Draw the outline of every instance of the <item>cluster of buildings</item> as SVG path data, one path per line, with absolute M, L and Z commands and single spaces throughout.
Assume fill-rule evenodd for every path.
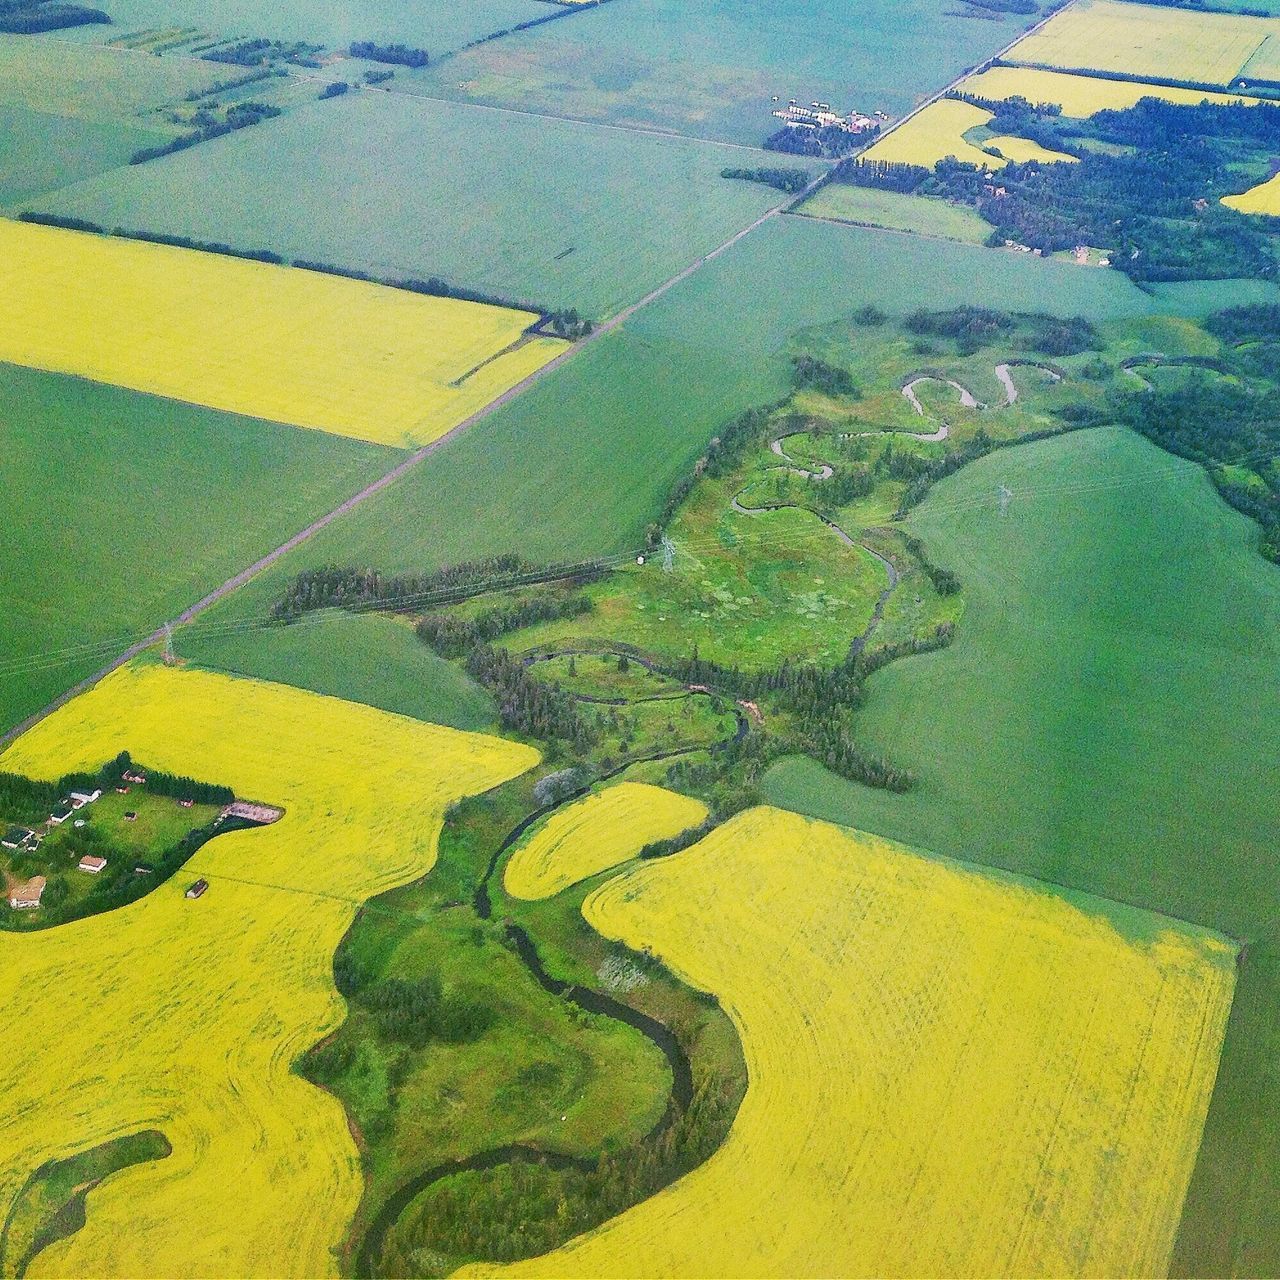
M 46 882 L 45 876 L 37 875 L 23 882 L 12 882 L 7 892 L 8 905 L 14 910 L 30 910 L 39 907 Z M 44 827 L 46 831 L 63 824 L 81 809 L 99 799 L 102 794 L 100 788 L 89 791 L 72 791 L 55 806 Z M 43 837 L 37 830 L 14 825 L 8 828 L 0 839 L 0 847 L 18 853 L 30 853 L 39 849 Z M 107 867 L 107 859 L 93 855 L 86 855 L 79 860 L 78 869 L 89 874 L 98 874 Z M 83 825 L 83 819 L 76 819 L 77 825 Z
M 855 111 L 845 114 L 834 111 L 829 103 L 815 101 L 803 106 L 795 99 L 791 99 L 786 106 L 776 109 L 771 113 L 789 128 L 804 129 L 834 128 L 853 134 L 859 134 L 878 128 L 890 118 L 886 113 L 880 110 L 868 115 Z M 774 102 L 780 101 L 776 96 Z

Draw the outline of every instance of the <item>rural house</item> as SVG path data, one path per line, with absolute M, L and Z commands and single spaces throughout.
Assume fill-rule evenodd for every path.
M 0 840 L 0 845 L 8 849 L 17 849 L 25 847 L 35 834 L 29 829 L 18 826 L 10 826 Z
M 26 910 L 38 908 L 46 882 L 45 877 L 37 875 L 24 883 L 15 883 L 11 885 L 8 895 L 8 902 L 11 909 L 16 910 Z
M 86 855 L 78 862 L 78 869 L 85 872 L 93 874 L 98 874 L 107 867 L 107 860 L 102 857 L 94 855 Z

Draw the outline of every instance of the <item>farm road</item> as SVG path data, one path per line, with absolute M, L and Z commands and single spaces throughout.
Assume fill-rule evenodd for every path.
M 829 171 L 819 174 L 803 191 L 778 203 L 741 230 L 623 310 L 599 324 L 592 333 L 566 347 L 565 351 L 434 441 L 416 450 L 383 476 L 368 485 L 188 607 L 173 622 L 180 624 L 190 622 L 329 525 L 367 501 L 468 429 L 507 404 L 570 359 L 576 351 L 614 331 L 635 315 L 780 213 L 794 209 L 829 180 Z M 165 624 L 137 640 L 100 669 L 81 680 L 44 707 L 0 735 L 0 751 L 21 734 L 120 667 L 165 638 Z M 959 85 L 973 70 L 967 69 L 881 133 L 880 138 L 887 135 Z M 1006 55 L 1024 37 L 1038 30 L 1057 14 L 1078 1 L 1068 0 L 1051 8 L 1040 21 L 1018 35 L 979 66 Z

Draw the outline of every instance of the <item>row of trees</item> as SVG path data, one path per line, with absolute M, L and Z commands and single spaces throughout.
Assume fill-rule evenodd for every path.
M 134 151 L 128 162 L 133 165 L 139 164 L 187 149 L 198 144 L 256 124 L 281 114 L 281 109 L 270 104 L 258 102 L 236 103 L 227 108 L 223 120 L 207 119 L 194 130 L 177 136 L 167 143 Z
M 735 168 L 730 167 L 721 170 L 721 178 L 750 181 L 770 186 L 789 194 L 798 194 L 808 186 L 811 179 L 809 171 L 801 168 L 774 168 L 768 167 L 746 168 Z
M 401 43 L 380 45 L 372 41 L 352 42 L 349 48 L 349 54 L 353 57 L 409 68 L 417 68 L 426 67 L 430 60 L 428 52 L 424 49 L 409 47 Z
M 0 32 L 12 34 L 34 34 L 84 25 L 111 23 L 110 16 L 101 10 L 74 3 L 63 3 L 58 0 L 4 0 L 0 5 Z
M 418 621 L 415 628 L 417 636 L 444 658 L 464 657 L 475 645 L 490 643 L 504 635 L 538 623 L 579 617 L 591 611 L 593 602 L 583 594 L 563 597 L 543 596 L 503 604 L 468 617 L 451 614 L 428 614 Z

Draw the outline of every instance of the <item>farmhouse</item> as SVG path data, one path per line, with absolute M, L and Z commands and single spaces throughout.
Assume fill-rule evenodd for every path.
M 88 804 L 92 803 L 101 797 L 102 792 L 99 788 L 89 792 L 75 791 L 70 792 L 69 801 L 74 809 L 79 809 Z
M 49 819 L 49 824 L 55 826 L 60 825 L 73 815 L 74 811 L 70 803 L 64 802 L 55 808 Z
M 38 909 L 46 883 L 45 877 L 38 875 L 23 883 L 15 883 L 11 885 L 8 894 L 8 902 L 11 909 L 16 910 Z
M 17 849 L 26 847 L 29 841 L 33 840 L 34 834 L 30 829 L 18 826 L 10 826 L 0 840 L 0 845 L 8 849 Z
M 94 855 L 86 855 L 78 862 L 78 870 L 92 874 L 98 874 L 107 867 L 107 860 L 102 857 Z

